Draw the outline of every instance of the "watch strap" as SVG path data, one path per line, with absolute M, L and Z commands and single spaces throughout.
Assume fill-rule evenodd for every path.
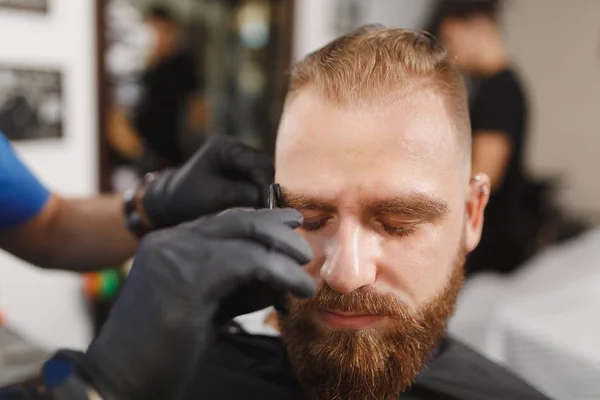
M 123 209 L 125 217 L 125 224 L 130 231 L 139 238 L 140 238 L 154 229 L 152 222 L 143 209 L 142 198 L 147 187 L 155 178 L 155 174 L 151 173 L 145 175 L 144 181 L 136 188 L 125 191 L 123 199 Z

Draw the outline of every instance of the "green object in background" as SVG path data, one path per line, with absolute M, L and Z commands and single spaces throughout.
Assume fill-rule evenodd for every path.
M 117 295 L 120 285 L 120 276 L 118 271 L 114 269 L 102 271 L 101 286 L 99 296 L 101 301 L 110 301 L 114 299 Z

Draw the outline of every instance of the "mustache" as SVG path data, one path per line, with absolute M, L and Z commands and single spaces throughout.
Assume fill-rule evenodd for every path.
M 351 313 L 371 314 L 403 319 L 410 318 L 411 313 L 409 307 L 393 295 L 391 294 L 377 292 L 373 287 L 365 286 L 347 294 L 336 292 L 325 284 L 318 288 L 316 295 L 311 298 L 301 300 L 299 306 L 304 309 L 313 309 L 317 308 L 326 310 Z

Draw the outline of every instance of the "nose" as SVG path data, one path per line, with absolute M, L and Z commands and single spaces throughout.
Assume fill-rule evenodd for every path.
M 330 288 L 339 293 L 349 293 L 360 288 L 374 283 L 377 275 L 376 258 L 378 252 L 377 239 L 357 223 L 341 223 L 336 234 L 327 245 L 325 249 L 325 260 L 320 271 L 321 278 L 327 283 Z

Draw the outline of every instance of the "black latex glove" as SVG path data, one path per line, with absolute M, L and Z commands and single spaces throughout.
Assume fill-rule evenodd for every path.
M 175 399 L 182 395 L 198 361 L 224 323 L 241 314 L 268 307 L 281 292 L 303 297 L 312 296 L 315 291 L 315 283 L 300 267 L 312 258 L 310 246 L 292 230 L 302 223 L 302 215 L 292 209 L 264 210 L 257 211 L 231 211 L 218 216 L 207 217 L 169 229 L 149 234 L 141 243 L 130 274 L 112 312 L 99 337 L 92 343 L 85 357 L 86 363 L 98 378 L 94 383 L 100 393 L 110 393 L 122 400 Z
M 244 207 L 261 208 L 266 207 L 269 186 L 272 182 L 274 175 L 274 169 L 272 161 L 266 154 L 227 137 L 218 137 L 211 140 L 204 146 L 184 165 L 178 169 L 163 172 L 149 186 L 143 195 L 142 202 L 145 212 L 156 228 L 171 226 L 226 209 L 236 207 Z

